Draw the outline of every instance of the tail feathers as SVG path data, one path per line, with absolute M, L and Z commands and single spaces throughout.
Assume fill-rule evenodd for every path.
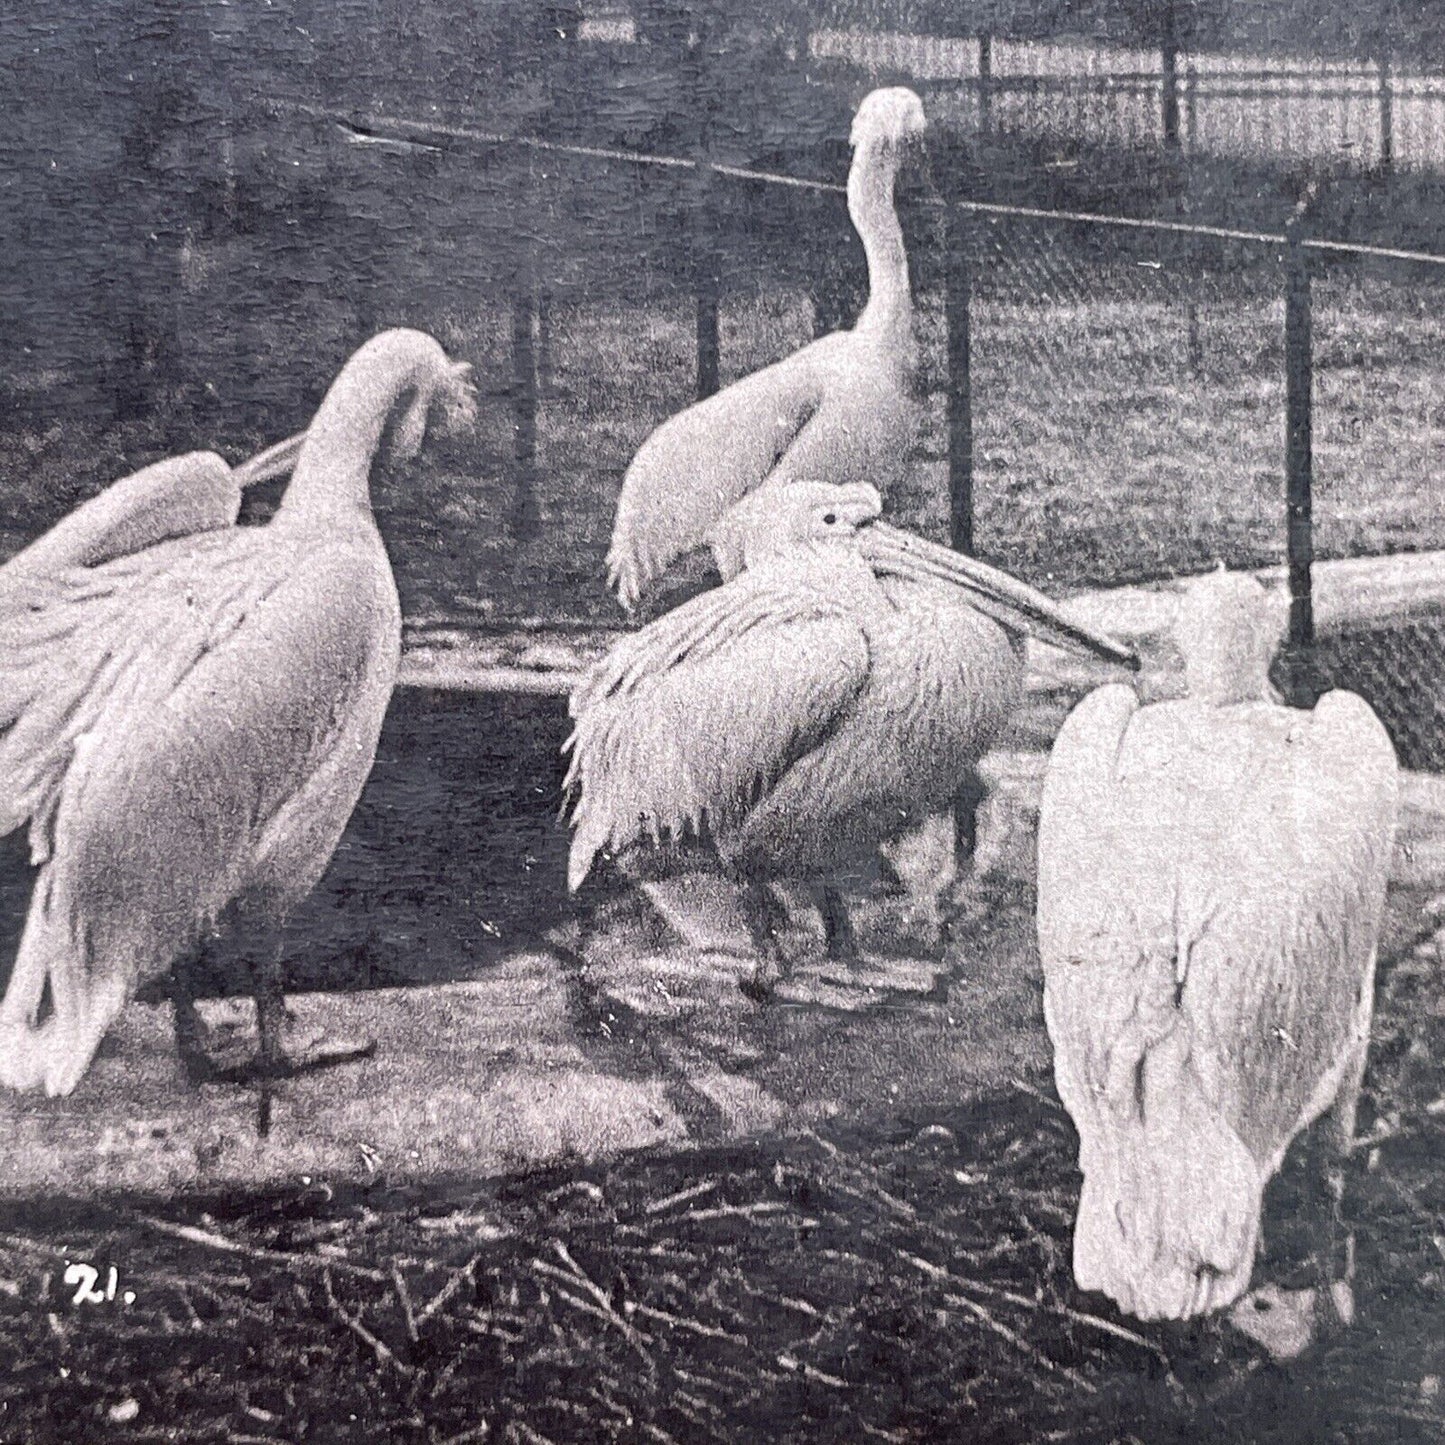
M 1151 1055 L 1143 1064 L 1142 1088 L 1131 1117 L 1122 1119 L 1112 1110 L 1083 1152 L 1085 1178 L 1074 1238 L 1074 1270 L 1079 1287 L 1108 1294 L 1122 1309 L 1142 1319 L 1186 1319 L 1226 1307 L 1246 1291 L 1254 1262 L 1265 1178 L 1236 1133 L 1209 1105 L 1189 1064 Z

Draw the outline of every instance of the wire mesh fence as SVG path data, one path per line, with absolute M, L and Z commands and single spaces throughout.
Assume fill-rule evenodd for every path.
M 485 401 L 475 433 L 438 445 L 404 476 L 380 472 L 375 493 L 408 617 L 479 625 L 542 619 L 617 620 L 600 579 L 622 472 L 647 433 L 696 397 L 711 305 L 717 378 L 724 386 L 856 315 L 867 281 L 836 176 L 822 186 L 782 184 L 680 155 L 651 162 L 604 148 L 505 144 L 435 125 L 349 130 L 316 113 L 277 124 L 284 145 L 222 177 L 237 192 L 183 231 L 168 272 L 139 276 L 144 306 L 167 308 L 180 351 L 175 396 L 129 432 L 94 428 L 95 446 L 35 412 L 0 430 L 17 542 L 131 465 L 208 439 L 238 449 L 301 426 L 331 374 L 363 336 L 387 324 L 420 325 L 475 363 Z M 926 434 L 889 508 L 901 522 L 945 539 L 955 521 L 960 463 L 971 477 L 972 536 L 977 552 L 1052 590 L 1150 580 L 1224 563 L 1251 567 L 1287 561 L 1286 302 L 1289 256 L 1283 237 L 1144 223 L 1127 225 L 1026 207 L 966 205 L 950 218 L 938 197 L 913 189 L 903 195 L 928 393 Z M 1323 558 L 1445 547 L 1444 404 L 1437 400 L 1445 267 L 1319 248 L 1311 252 L 1313 552 Z M 1441 669 L 1435 625 L 1416 622 L 1321 652 L 1321 671 L 1337 681 L 1394 677 L 1400 698 L 1432 698 Z M 968 292 L 971 441 L 966 459 L 948 422 L 963 379 L 950 373 L 950 296 Z M 309 179 L 265 209 L 261 179 L 296 153 Z M 1411 756 L 1435 756 L 1437 721 L 1396 709 Z M 63 390 L 64 368 L 32 369 Z

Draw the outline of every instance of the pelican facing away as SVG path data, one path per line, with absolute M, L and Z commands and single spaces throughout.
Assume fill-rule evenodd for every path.
M 801 482 L 757 492 L 731 510 L 713 541 L 733 563 L 734 578 L 621 639 L 573 692 L 570 785 L 577 792 L 568 884 L 576 889 L 600 852 L 615 856 L 640 876 L 684 870 L 694 848 L 715 851 L 731 874 L 755 891 L 772 879 L 817 880 L 897 831 L 900 816 L 921 804 L 939 806 L 957 787 L 957 774 L 970 760 L 970 739 L 994 730 L 1001 699 L 1010 704 L 1015 683 L 1004 673 L 975 675 L 943 700 L 952 726 L 940 731 L 938 711 L 920 707 L 914 640 L 920 616 L 900 608 L 887 583 L 894 579 L 967 594 L 978 608 L 957 609 L 962 626 L 1001 632 L 993 614 L 1076 646 L 1096 645 L 1057 613 L 1047 599 L 987 566 L 877 522 L 882 499 L 872 486 Z M 992 655 L 1015 667 L 1014 653 L 1006 644 Z M 919 797 L 919 776 L 933 780 L 934 794 Z
M 1187 1318 L 1241 1301 L 1253 1271 L 1264 1190 L 1296 1136 L 1317 1122 L 1336 1210 L 1324 1230 L 1332 1254 L 1343 1158 L 1351 1139 L 1371 1020 L 1375 955 L 1396 819 L 1398 776 L 1391 740 L 1369 707 L 1353 693 L 1328 692 L 1310 713 L 1272 703 L 1267 670 L 1282 633 L 1283 611 L 1254 579 L 1221 571 L 1192 583 L 1181 601 L 1177 635 L 1186 666 L 1187 697 L 1140 708 L 1131 689 L 1117 684 L 1094 691 L 1068 717 L 1049 760 L 1039 824 L 1037 924 L 1058 1090 L 1079 1131 L 1083 1188 L 1074 1235 L 1075 1279 L 1140 1318 Z M 1351 1314 L 1348 1273 L 1333 1260 L 1330 1296 L 1341 1319 Z M 1320 1301 L 1318 1291 L 1303 1291 L 1311 1319 Z M 1243 1328 L 1249 1299 L 1234 1312 Z
M 369 772 L 400 656 L 399 608 L 390 566 L 369 505 L 369 466 L 394 403 L 414 397 L 394 433 L 398 451 L 416 451 L 434 400 L 459 417 L 471 407 L 467 371 L 420 331 L 396 330 L 377 335 L 352 357 L 333 384 L 299 447 L 291 482 L 272 521 L 261 527 L 236 527 L 235 477 L 211 462 L 131 477 L 77 512 L 0 572 L 0 832 L 28 824 L 31 853 L 40 873 L 0 1014 L 0 1083 L 68 1095 L 83 1076 L 104 1033 L 140 985 L 176 971 L 177 1038 L 189 1068 L 199 1063 L 200 1025 L 185 990 L 186 967 L 222 926 L 239 928 L 257 961 L 261 1063 L 267 1077 L 279 1071 L 282 1004 L 276 929 L 322 876 Z M 298 449 L 296 438 L 260 458 L 241 479 L 269 475 Z M 199 492 L 184 485 L 196 473 L 209 480 Z

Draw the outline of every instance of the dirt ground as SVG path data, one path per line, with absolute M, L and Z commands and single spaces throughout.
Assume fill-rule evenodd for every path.
M 1418 943 L 1419 896 L 1394 896 L 1366 1108 L 1348 1208 L 1358 1243 L 1357 1328 L 1292 1366 L 1277 1366 L 1224 1325 L 1141 1326 L 1073 1288 L 1069 1265 L 1076 1139 L 1050 1085 L 1025 887 L 999 887 L 954 938 L 948 974 L 931 996 L 858 1013 L 777 1009 L 734 1040 L 731 1068 L 791 1107 L 740 1141 L 700 1129 L 700 1140 L 570 1158 L 489 1178 L 410 1179 L 403 1163 L 380 1159 L 369 1177 L 306 1174 L 267 1191 L 108 1195 L 97 1201 L 12 1200 L 0 1206 L 0 1438 L 9 1441 L 420 1441 L 904 1441 L 1435 1441 L 1445 1432 L 1445 1341 L 1445 1023 L 1434 943 Z M 722 1026 L 716 1009 L 685 1019 L 605 969 L 590 992 L 598 1049 L 616 1058 L 699 1041 Z M 1288 1168 L 1271 1204 L 1265 1270 L 1287 1267 L 1303 1177 Z M 883 927 L 886 901 L 867 916 Z

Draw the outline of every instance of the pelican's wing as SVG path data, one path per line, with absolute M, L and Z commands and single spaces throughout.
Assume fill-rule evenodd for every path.
M 1108 1057 L 1121 1021 L 1133 1014 L 1134 993 L 1139 983 L 1133 968 L 1131 895 L 1149 885 L 1147 880 L 1130 876 L 1130 820 L 1121 815 L 1120 769 L 1127 730 L 1138 712 L 1138 700 L 1130 687 L 1118 683 L 1095 690 L 1070 712 L 1048 758 L 1038 824 L 1036 921 L 1044 974 L 1047 1020 L 1055 1048 L 1055 1072 L 1060 1095 L 1075 1118 L 1094 1112 L 1099 1084 L 1109 1073 Z
M 1198 878 L 1211 859 L 1217 871 L 1209 897 L 1194 902 L 1201 918 L 1184 985 L 1184 1008 L 1191 1016 L 1202 1081 L 1251 1152 L 1271 1173 L 1293 1136 L 1330 1105 L 1368 1032 L 1373 990 L 1373 963 L 1394 838 L 1398 800 L 1398 766 L 1388 734 L 1366 703 L 1351 693 L 1333 691 L 1291 726 L 1282 767 L 1262 769 L 1252 787 L 1246 777 L 1220 803 L 1216 828 L 1196 830 L 1191 869 Z M 1207 859 L 1202 850 L 1210 831 L 1216 840 Z
M 120 480 L 67 515 L 50 530 L 11 559 L 0 572 L 0 584 L 23 571 L 27 576 L 71 567 L 94 566 L 172 538 L 233 526 L 240 508 L 241 489 L 228 465 L 216 453 L 200 451 L 159 462 Z
M 624 475 L 607 560 L 610 583 L 630 610 L 645 589 L 683 554 L 702 543 L 718 519 L 773 472 L 780 460 L 798 440 L 823 403 L 823 382 L 814 349 L 834 339 L 827 338 L 736 382 L 665 421 L 644 442 Z
M 1091 937 L 1112 910 L 1106 887 L 1115 854 L 1107 833 L 1117 827 L 1118 772 L 1126 731 L 1139 708 L 1133 689 L 1121 683 L 1096 688 L 1071 711 L 1058 735 L 1047 761 L 1038 832 L 1039 924 L 1045 961 L 1077 952 L 1080 940 Z
M 77 742 L 119 698 L 164 692 L 172 673 L 184 674 L 211 645 L 229 593 L 233 612 L 244 613 L 247 576 L 233 567 L 236 552 L 250 552 L 250 538 L 228 529 L 153 547 L 94 568 L 18 570 L 0 590 L 0 835 L 32 820 L 32 850 L 38 863 L 49 854 L 48 829 L 58 788 Z
M 618 644 L 579 686 L 573 697 L 574 728 L 568 785 L 578 788 L 569 881 L 576 888 L 599 850 L 714 833 L 734 823 L 789 767 L 832 729 L 865 683 L 869 668 L 868 643 L 856 620 L 826 598 L 744 575 L 738 581 L 694 599 Z
M 198 451 L 162 461 L 117 481 L 80 506 L 0 568 L 0 586 L 22 575 L 31 576 L 76 567 L 91 567 L 138 552 L 168 540 L 234 526 L 244 488 L 289 473 L 305 435 L 300 434 L 267 449 L 233 469 L 214 452 Z

